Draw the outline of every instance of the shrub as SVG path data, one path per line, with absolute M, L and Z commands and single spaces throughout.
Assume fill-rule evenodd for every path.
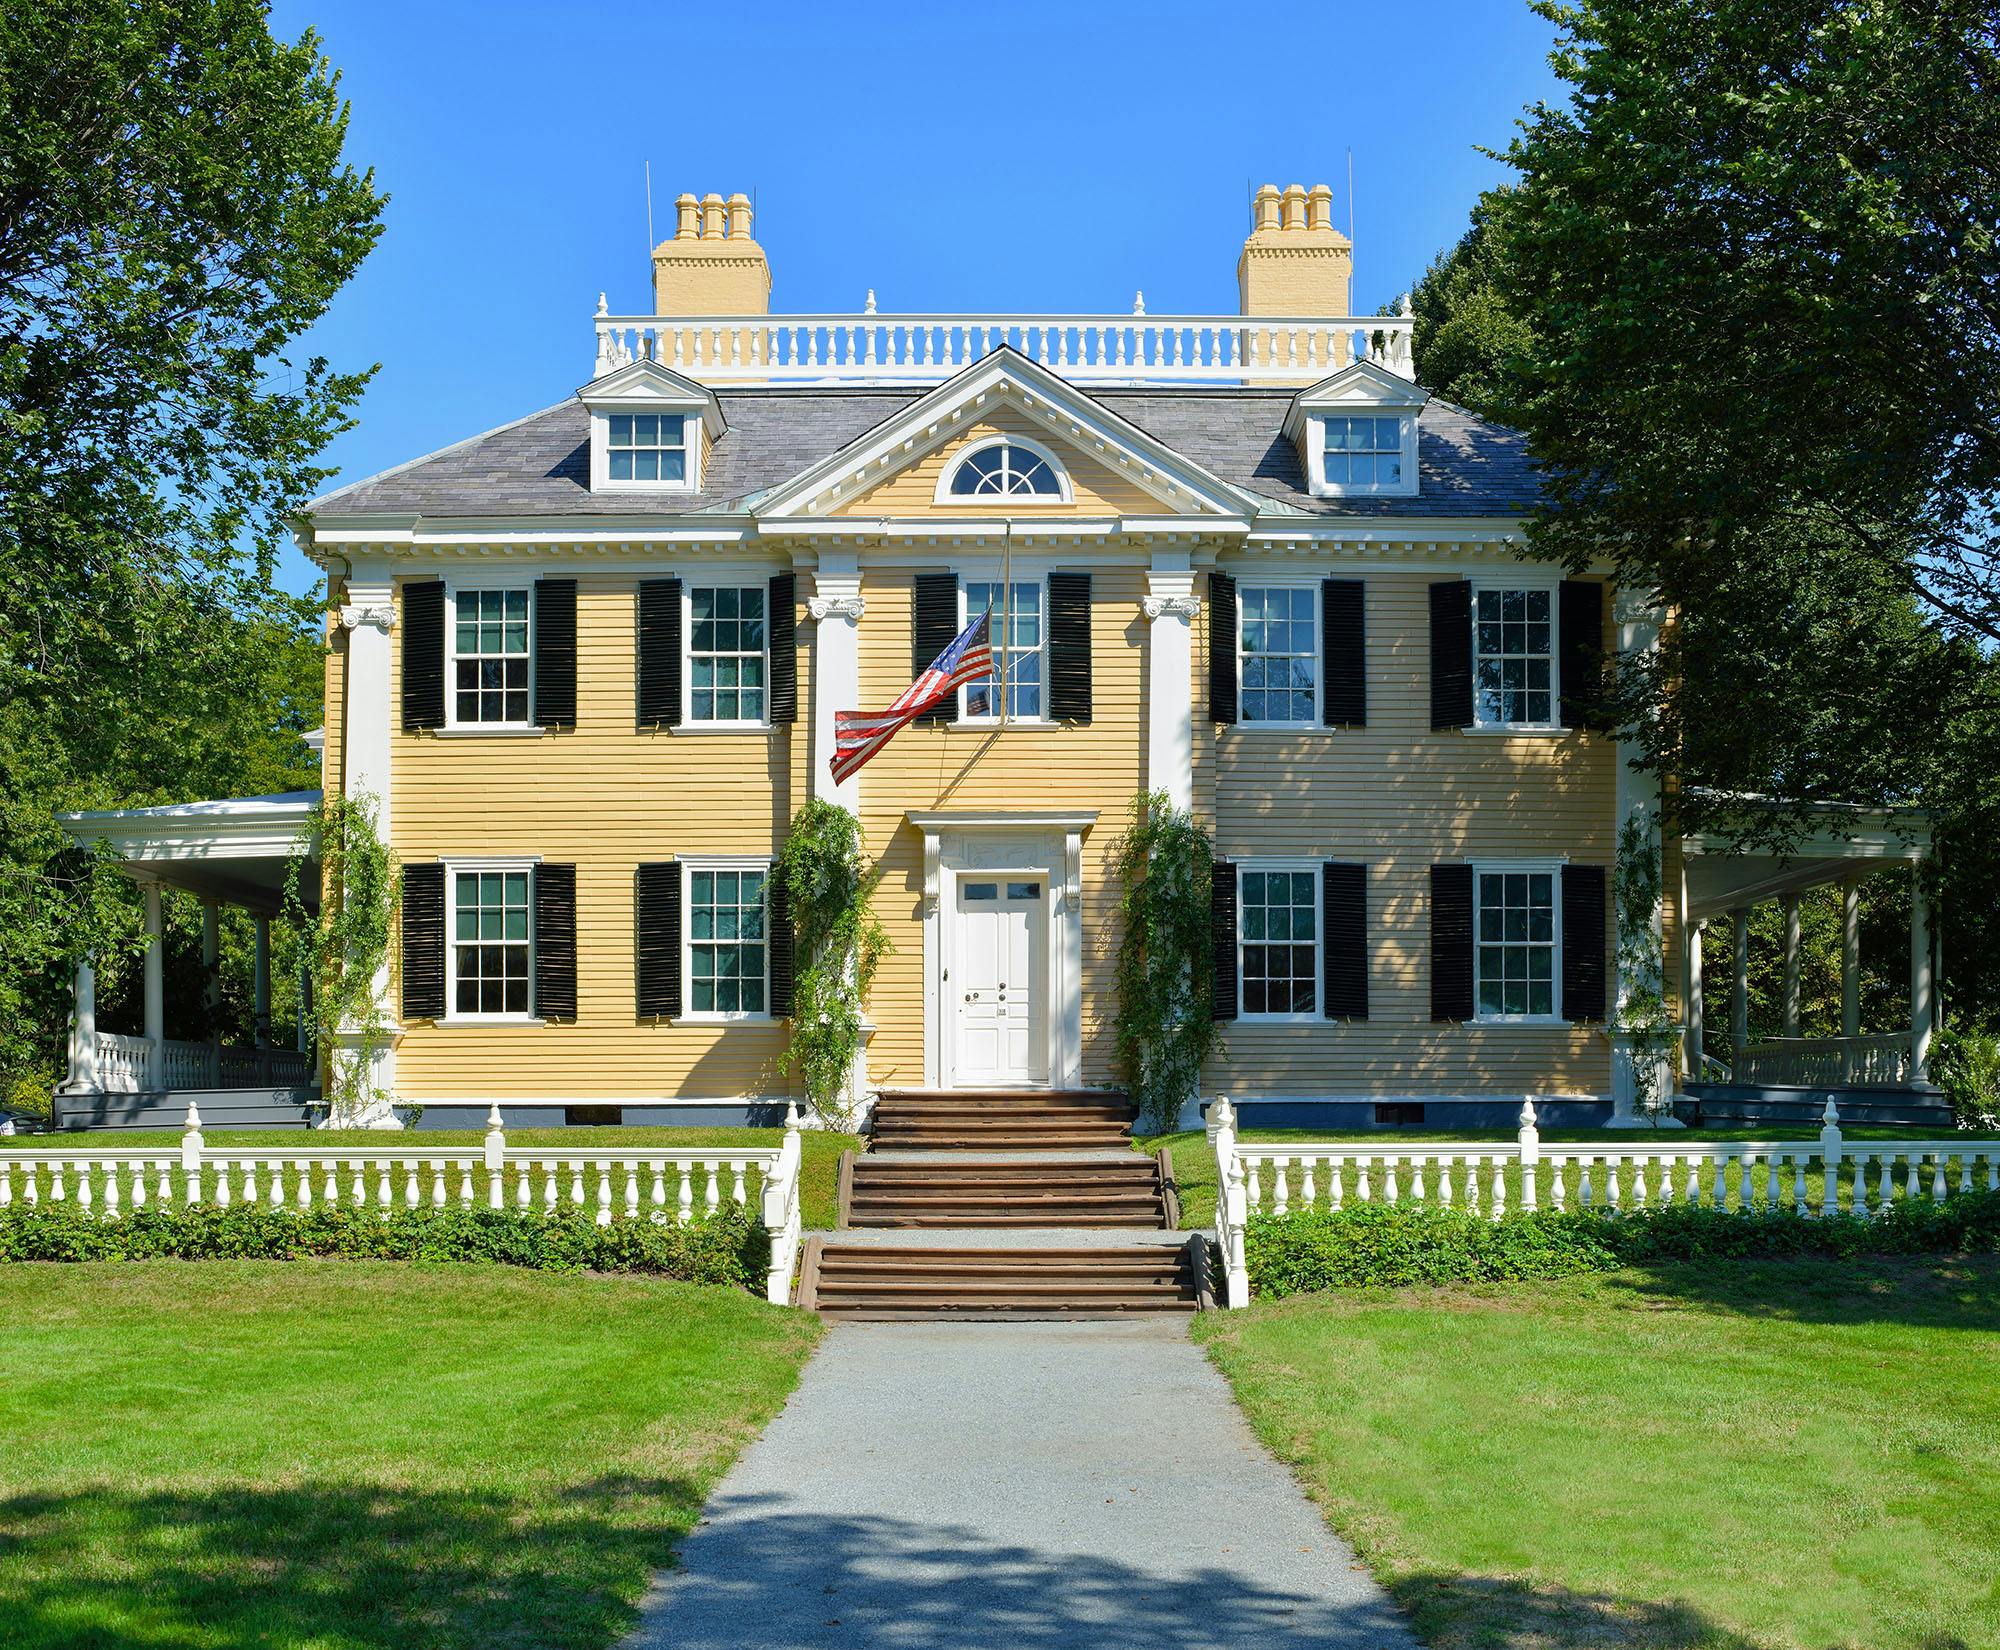
M 1951 1103 L 1958 1128 L 1985 1130 L 2000 1128 L 2000 1033 L 1950 1027 L 1939 1033 L 1930 1064 L 1931 1075 Z
M 0 1209 L 0 1261 L 111 1261 L 316 1258 L 495 1263 L 544 1270 L 642 1273 L 694 1282 L 750 1286 L 760 1282 L 768 1262 L 768 1237 L 743 1209 L 730 1204 L 687 1225 L 621 1220 L 600 1228 L 588 1213 L 567 1210 L 551 1215 L 512 1210 L 432 1208 L 388 1212 L 335 1206 L 292 1211 L 256 1205 L 147 1206 L 112 1220 L 65 1203 Z
M 1253 1216 L 1246 1231 L 1246 1258 L 1253 1295 L 1264 1297 L 1339 1288 L 1520 1281 L 1610 1270 L 1627 1265 L 1736 1260 L 2000 1252 L 2000 1193 L 1979 1191 L 1938 1201 L 1905 1198 L 1873 1218 L 1809 1218 L 1787 1213 L 1733 1212 L 1674 1205 L 1612 1216 L 1583 1211 L 1512 1213 L 1495 1222 L 1462 1210 L 1416 1205 L 1358 1205 L 1337 1212 L 1319 1209 Z

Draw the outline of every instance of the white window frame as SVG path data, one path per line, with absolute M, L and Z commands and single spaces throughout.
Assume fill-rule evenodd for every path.
M 1469 731 L 1505 734 L 1563 735 L 1571 731 L 1562 722 L 1560 608 L 1560 578 L 1532 573 L 1526 575 L 1484 576 L 1470 578 L 1470 650 L 1472 689 L 1472 718 Z M 1483 717 L 1479 680 L 1479 599 L 1482 593 L 1529 592 L 1546 593 L 1549 601 L 1550 662 L 1550 713 L 1547 721 L 1499 721 Z
M 1042 727 L 1055 725 L 1047 715 L 1050 689 L 1048 665 L 1048 588 L 1047 569 L 1034 564 L 1015 568 L 1012 585 L 1032 585 L 1037 591 L 1040 641 L 1036 650 L 1041 666 L 1041 711 L 1034 716 L 1010 715 L 1004 719 L 1009 727 Z M 1004 582 L 1000 565 L 974 570 L 961 570 L 958 576 L 958 627 L 961 634 L 971 620 L 969 586 L 973 582 L 1000 585 Z M 1000 727 L 1004 718 L 999 714 L 973 715 L 968 710 L 970 684 L 958 688 L 958 724 L 971 727 Z M 997 668 L 999 647 L 994 648 Z M 995 684 L 999 680 L 996 667 Z
M 772 925 L 770 918 L 769 892 L 773 863 L 770 855 L 739 855 L 715 854 L 688 857 L 681 860 L 682 931 L 681 964 L 683 1011 L 676 1022 L 720 1024 L 772 1022 L 770 970 Z M 694 949 L 692 879 L 697 872 L 738 872 L 761 871 L 765 877 L 766 934 L 764 941 L 764 1009 L 760 1011 L 695 1010 L 692 1006 L 694 979 L 692 961 Z
M 442 861 L 445 869 L 445 1014 L 438 1023 L 445 1025 L 542 1025 L 534 999 L 536 958 L 534 880 L 541 856 L 447 858 Z M 456 1010 L 458 975 L 456 927 L 457 883 L 461 874 L 490 874 L 525 871 L 528 879 L 528 1009 L 523 1012 L 460 1012 Z
M 934 490 L 933 504 L 966 508 L 1057 508 L 1074 504 L 1072 480 L 1067 468 L 1053 450 L 1033 438 L 1003 433 L 970 442 L 953 453 L 941 471 Z M 1058 483 L 1058 494 L 967 495 L 952 492 L 951 485 L 960 468 L 978 453 L 1003 445 L 1021 448 L 1039 458 L 1050 468 Z
M 1563 998 L 1563 951 L 1562 944 L 1563 900 L 1562 873 L 1566 857 L 1503 859 L 1475 859 L 1467 862 L 1473 870 L 1471 927 L 1474 1024 L 1498 1026 L 1568 1027 Z M 1481 1011 L 1480 940 L 1481 879 L 1486 875 L 1547 874 L 1551 880 L 1551 1013 L 1545 1015 L 1525 1014 L 1487 1014 Z
M 1327 498 L 1354 497 L 1413 497 L 1418 495 L 1418 462 L 1419 416 L 1418 409 L 1371 405 L 1358 401 L 1350 405 L 1315 407 L 1307 418 L 1308 478 L 1312 496 Z M 1357 485 L 1330 481 L 1326 464 L 1325 420 L 1332 417 L 1394 418 L 1399 420 L 1403 479 L 1400 483 Z
M 679 732 L 757 732 L 769 730 L 772 665 L 769 570 L 755 573 L 705 572 L 698 580 L 683 573 L 681 673 L 685 701 Z M 694 614 L 693 601 L 695 590 L 746 589 L 756 588 L 764 597 L 766 609 L 763 676 L 764 715 L 757 719 L 696 719 L 693 713 Z
M 456 576 L 447 581 L 445 625 L 445 731 L 472 735 L 487 734 L 514 735 L 541 732 L 540 725 L 534 720 L 537 661 L 535 643 L 536 607 L 535 579 L 517 570 L 497 571 L 487 576 Z M 487 594 L 523 590 L 527 603 L 527 719 L 503 721 L 461 720 L 457 711 L 458 605 L 460 594 Z
M 1323 861 L 1294 857 L 1262 857 L 1236 860 L 1237 1000 L 1238 1020 L 1254 1024 L 1284 1024 L 1311 1025 L 1331 1023 L 1323 1019 L 1325 981 Z M 1309 873 L 1312 879 L 1312 906 L 1314 926 L 1313 1005 L 1310 1011 L 1252 1012 L 1245 1007 L 1247 979 L 1245 956 L 1247 944 L 1273 943 L 1268 941 L 1246 941 L 1244 933 L 1244 877 L 1250 873 Z
M 1290 575 L 1266 576 L 1238 573 L 1237 581 L 1236 667 L 1239 719 L 1235 725 L 1240 728 L 1296 733 L 1323 729 L 1324 657 L 1320 611 L 1318 604 L 1319 579 Z M 1308 591 L 1312 640 L 1313 676 L 1312 708 L 1309 717 L 1303 721 L 1250 719 L 1241 715 L 1245 693 L 1244 662 L 1248 656 L 1244 650 L 1243 593 L 1252 590 Z
M 691 494 L 698 491 L 705 457 L 706 431 L 701 403 L 635 399 L 593 406 L 591 410 L 591 488 L 593 492 L 671 494 Z M 610 437 L 609 419 L 614 413 L 622 415 L 682 415 L 687 458 L 685 479 L 679 481 L 641 480 L 613 480 L 609 473 Z

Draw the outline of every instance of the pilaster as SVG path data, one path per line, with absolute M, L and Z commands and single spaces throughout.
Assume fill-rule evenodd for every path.
M 1148 620 L 1147 689 L 1147 783 L 1149 790 L 1164 791 L 1177 809 L 1190 810 L 1193 804 L 1193 739 L 1192 624 L 1201 609 L 1187 552 L 1156 552 L 1149 572 L 1143 610 Z
M 859 813 L 860 774 L 836 782 L 830 769 L 836 746 L 835 712 L 860 709 L 858 626 L 865 609 L 855 554 L 822 553 L 807 611 L 815 625 L 812 679 L 813 714 L 810 756 L 809 794 Z

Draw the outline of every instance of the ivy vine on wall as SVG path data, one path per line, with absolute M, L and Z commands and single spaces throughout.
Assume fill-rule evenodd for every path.
M 1211 925 L 1212 844 L 1189 811 L 1175 807 L 1165 792 L 1154 791 L 1135 798 L 1132 826 L 1116 846 L 1123 930 L 1119 952 L 1116 1050 L 1122 1076 L 1143 1117 L 1156 1128 L 1174 1128 L 1185 1103 L 1198 1093 L 1202 1068 L 1214 1043 Z
M 1621 825 L 1613 877 L 1613 898 L 1616 911 L 1618 977 L 1621 988 L 1614 1029 L 1627 1039 L 1634 1074 L 1635 1098 L 1640 1113 L 1657 1118 L 1671 1106 L 1671 1080 L 1662 1083 L 1662 1074 L 1670 1071 L 1680 1035 L 1666 1000 L 1663 958 L 1655 927 L 1662 891 L 1661 859 L 1651 817 L 1633 812 Z

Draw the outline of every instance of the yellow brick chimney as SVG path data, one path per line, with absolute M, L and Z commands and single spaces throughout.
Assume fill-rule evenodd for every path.
M 1332 189 L 1324 183 L 1307 189 L 1295 182 L 1281 192 L 1273 183 L 1259 187 L 1253 201 L 1251 233 L 1244 242 L 1237 269 L 1242 316 L 1336 317 L 1350 314 L 1351 242 L 1331 226 Z
M 676 228 L 672 237 L 661 242 L 652 253 L 656 315 L 684 317 L 768 314 L 771 277 L 765 252 L 752 236 L 752 212 L 749 197 L 739 192 L 726 201 L 714 192 L 699 200 L 691 193 L 681 193 L 676 202 Z

